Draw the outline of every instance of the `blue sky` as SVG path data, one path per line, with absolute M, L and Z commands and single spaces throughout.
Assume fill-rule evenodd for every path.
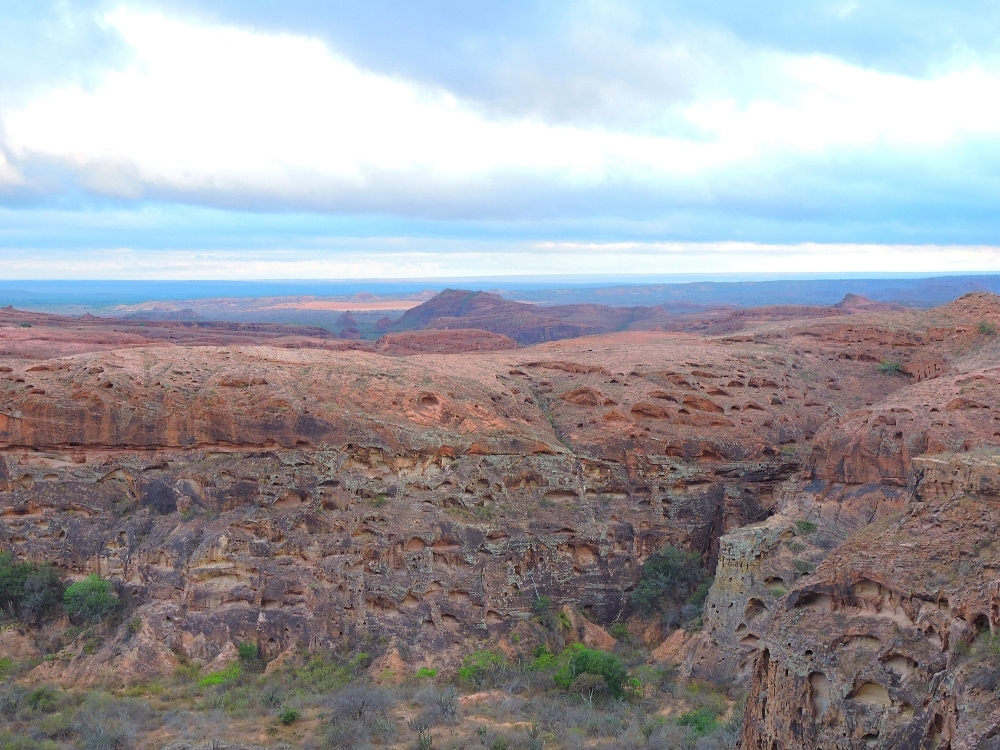
M 143 2 L 6 0 L 0 11 L 0 278 L 387 278 L 574 273 L 1000 271 L 1000 11 L 988 2 L 813 0 L 758 2 L 505 2 L 174 0 Z

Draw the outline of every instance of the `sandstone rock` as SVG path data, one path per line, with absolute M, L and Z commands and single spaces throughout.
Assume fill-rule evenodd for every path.
M 693 334 L 632 331 L 538 345 L 514 358 L 508 350 L 398 357 L 316 335 L 217 328 L 169 347 L 155 335 L 182 335 L 177 325 L 122 331 L 90 321 L 49 322 L 44 352 L 17 328 L 0 328 L 6 350 L 0 395 L 0 507 L 8 546 L 20 557 L 52 561 L 74 579 L 93 571 L 114 579 L 142 609 L 143 628 L 131 647 L 121 634 L 95 655 L 69 651 L 38 676 L 68 684 L 108 678 L 126 657 L 135 676 L 146 648 L 157 671 L 169 669 L 174 652 L 203 664 L 241 640 L 259 644 L 263 657 L 332 646 L 364 630 L 406 640 L 415 661 L 505 640 L 542 594 L 603 624 L 620 617 L 642 560 L 667 543 L 698 552 L 719 575 L 705 614 L 705 631 L 684 660 L 716 670 L 750 668 L 785 599 L 774 591 L 805 585 L 794 563 L 815 566 L 850 535 L 896 512 L 916 484 L 912 470 L 926 453 L 985 449 L 997 438 L 992 407 L 1000 393 L 992 355 L 967 348 L 991 301 L 970 300 L 935 312 L 866 311 L 847 319 L 828 309 L 714 313 L 709 325 L 750 330 L 747 335 L 716 340 Z M 876 373 L 880 359 L 948 363 L 948 372 L 918 381 Z M 557 396 L 594 393 L 623 407 L 608 410 Z M 992 469 L 968 468 L 983 493 L 992 485 Z M 924 497 L 956 490 L 924 480 Z M 803 540 L 795 521 L 815 522 L 818 529 Z M 19 352 L 45 359 L 30 374 Z M 967 469 L 926 465 L 923 476 Z M 459 315 L 434 330 L 452 336 Z M 560 336 L 563 328 L 538 329 L 539 336 Z
M 6 628 L 0 631 L 0 658 L 16 660 L 38 658 L 41 654 L 33 638 L 27 633 L 15 628 Z
M 211 674 L 217 672 L 221 672 L 231 665 L 239 662 L 240 657 L 238 649 L 231 641 L 227 641 L 220 652 L 209 663 L 205 665 L 202 671 L 206 674 Z
M 684 661 L 686 648 L 693 642 L 692 635 L 682 628 L 676 630 L 650 653 L 650 661 L 654 663 L 665 663 L 679 665 Z
M 923 472 L 908 512 L 897 521 L 856 536 L 831 553 L 815 574 L 791 589 L 759 645 L 740 746 L 753 749 L 833 747 L 978 747 L 1000 724 L 991 688 L 977 676 L 990 655 L 975 639 L 1000 625 L 1000 590 L 994 572 L 1000 565 L 994 542 L 1000 518 L 1000 504 L 974 495 L 985 479 L 987 486 L 997 472 L 997 457 L 965 456 L 954 460 L 920 459 Z
M 401 684 L 413 670 L 408 666 L 401 656 L 397 647 L 391 646 L 389 650 L 378 659 L 372 663 L 368 671 L 374 681 L 381 684 Z
M 295 662 L 299 655 L 298 650 L 293 644 L 268 662 L 264 670 L 264 674 L 273 674 L 282 670 Z
M 594 649 L 609 651 L 613 649 L 617 643 L 616 639 L 600 626 L 585 619 L 582 622 L 582 635 L 581 639 L 585 646 Z

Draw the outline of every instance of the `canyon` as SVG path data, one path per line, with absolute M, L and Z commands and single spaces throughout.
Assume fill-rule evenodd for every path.
M 371 673 L 400 679 L 421 669 L 453 671 L 465 655 L 487 645 L 527 660 L 540 644 L 532 622 L 543 597 L 568 616 L 587 645 L 613 645 L 612 626 L 620 622 L 689 680 L 740 685 L 748 694 L 739 740 L 742 748 L 1000 748 L 997 674 L 989 640 L 1000 625 L 1000 340 L 1000 297 L 978 292 L 925 311 L 849 297 L 837 306 L 778 306 L 675 314 L 663 309 L 568 305 L 558 311 L 452 289 L 406 312 L 374 342 L 343 339 L 323 329 L 265 324 L 115 320 L 0 311 L 0 544 L 19 559 L 53 564 L 72 581 L 93 573 L 116 583 L 130 615 L 97 649 L 78 639 L 51 649 L 42 629 L 22 628 L 0 634 L 3 656 L 47 655 L 20 679 L 35 684 L 126 687 L 165 678 L 185 664 L 222 665 L 241 643 L 254 643 L 263 659 L 278 663 L 352 639 L 382 639 L 384 648 Z M 644 561 L 667 544 L 696 554 L 715 576 L 698 626 L 677 631 L 638 613 L 630 600 Z

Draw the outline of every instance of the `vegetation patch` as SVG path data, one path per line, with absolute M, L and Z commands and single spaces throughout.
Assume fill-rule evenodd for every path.
M 712 581 L 707 571 L 702 567 L 700 555 L 667 545 L 661 550 L 649 556 L 640 569 L 640 579 L 632 595 L 632 601 L 642 613 L 659 612 L 669 625 L 676 625 L 693 620 L 699 616 Z
M 117 612 L 121 604 L 120 600 L 114 592 L 111 582 L 102 578 L 95 574 L 91 574 L 85 578 L 72 584 L 65 589 L 63 599 L 66 611 L 72 620 L 79 622 L 94 623 L 100 622 Z

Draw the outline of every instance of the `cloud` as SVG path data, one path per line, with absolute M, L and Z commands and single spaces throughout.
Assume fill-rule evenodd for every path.
M 340 238 L 319 250 L 136 250 L 129 247 L 47 252 L 43 258 L 34 250 L 5 250 L 4 279 L 202 279 L 206 280 L 345 279 L 455 279 L 566 276 L 618 279 L 642 275 L 665 277 L 680 274 L 768 274 L 786 278 L 804 274 L 895 273 L 1000 272 L 1000 248 L 984 246 L 916 246 L 861 244 L 814 244 L 780 245 L 753 243 L 585 243 L 383 238 Z
M 843 158 L 859 150 L 876 163 L 884 151 L 919 162 L 972 136 L 995 138 L 1000 132 L 1000 77 L 976 65 L 923 80 L 866 70 L 829 57 L 746 49 L 742 54 L 753 70 L 740 78 L 749 89 L 739 97 L 708 87 L 678 99 L 663 119 L 668 132 L 650 135 L 605 128 L 550 124 L 541 119 L 499 116 L 442 88 L 363 69 L 312 37 L 196 23 L 157 14 L 118 10 L 105 19 L 134 51 L 128 67 L 108 71 L 96 86 L 71 85 L 44 92 L 25 106 L 1 111 L 9 154 L 26 175 L 34 164 L 58 165 L 84 190 L 120 200 L 152 198 L 259 210 L 295 208 L 345 212 L 384 211 L 419 216 L 559 215 L 594 211 L 596 201 L 611 193 L 635 197 L 635 205 L 713 203 L 715 195 L 743 190 L 742 200 L 759 199 L 761 187 L 743 180 L 747 174 L 790 171 L 818 154 Z M 676 50 L 665 60 L 635 59 L 669 70 L 690 53 Z
M 24 177 L 20 172 L 10 165 L 2 151 L 0 151 L 0 192 L 13 187 L 22 185 L 24 182 Z

